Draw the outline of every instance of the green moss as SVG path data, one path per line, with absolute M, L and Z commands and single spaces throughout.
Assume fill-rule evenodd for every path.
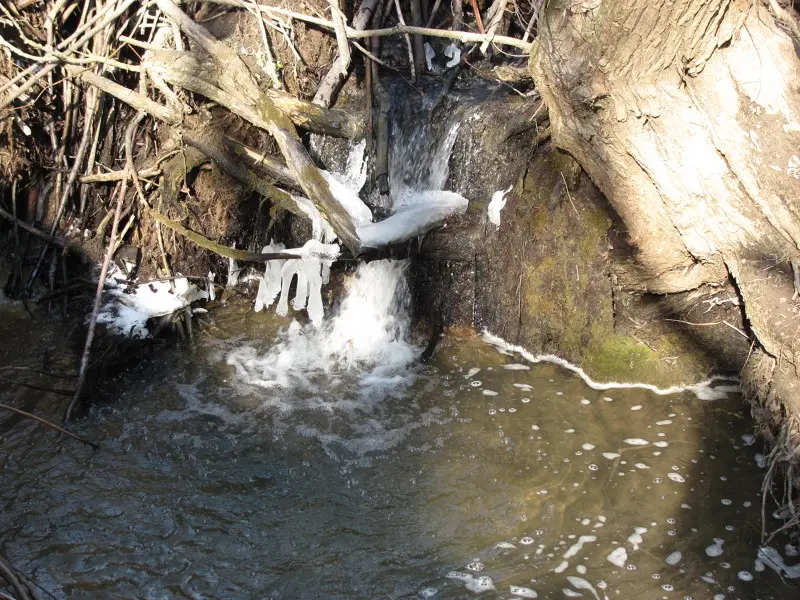
M 677 333 L 661 336 L 650 347 L 630 336 L 616 334 L 606 331 L 592 339 L 591 343 L 587 346 L 582 367 L 596 381 L 644 382 L 663 387 L 679 384 L 690 384 L 704 379 L 710 366 L 700 352 L 693 352 Z

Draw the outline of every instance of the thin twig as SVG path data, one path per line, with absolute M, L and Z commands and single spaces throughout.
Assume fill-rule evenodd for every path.
M 99 445 L 73 433 L 55 424 L 35 415 L 0 402 L 0 408 L 8 410 L 37 421 L 81 442 L 90 446 L 95 449 L 99 449 Z
M 81 362 L 78 380 L 74 395 L 66 411 L 64 421 L 69 422 L 72 413 L 79 400 L 85 382 L 98 315 L 100 309 L 105 282 L 112 256 L 114 251 L 117 232 L 124 199 L 126 193 L 129 179 L 124 179 L 117 200 L 111 233 L 107 249 L 98 280 L 94 303 Z M 135 124 L 133 120 L 127 127 L 131 127 Z

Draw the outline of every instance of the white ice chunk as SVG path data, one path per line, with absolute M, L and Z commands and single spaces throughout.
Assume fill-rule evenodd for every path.
M 282 252 L 286 254 L 291 254 L 300 258 L 307 259 L 311 258 L 329 260 L 334 260 L 340 255 L 340 248 L 338 244 L 325 244 L 314 239 L 306 242 L 302 248 L 288 249 L 283 249 Z
M 281 272 L 286 260 L 273 260 L 267 262 L 265 266 L 265 272 L 259 281 L 259 285 L 255 301 L 254 311 L 258 312 L 272 304 L 280 292 L 282 279 Z M 281 243 L 273 243 L 262 248 L 262 253 L 269 253 L 280 252 L 284 250 L 284 245 Z
M 406 198 L 397 212 L 386 219 L 376 223 L 370 223 L 357 227 L 357 232 L 363 246 L 377 248 L 406 240 L 422 234 L 437 226 L 445 219 L 453 214 L 466 212 L 468 204 L 467 200 L 454 192 L 426 190 L 412 193 Z
M 451 59 L 445 66 L 446 68 L 450 68 L 458 65 L 461 59 L 461 51 L 456 45 L 451 43 L 444 49 L 443 54 L 447 57 Z
M 768 546 L 764 546 L 758 550 L 758 558 L 762 563 L 776 571 L 777 573 L 790 579 L 796 579 L 800 578 L 800 564 L 792 566 L 786 565 L 778 550 Z
M 489 220 L 496 228 L 500 226 L 500 213 L 506 203 L 505 195 L 509 193 L 513 186 L 509 186 L 508 190 L 499 190 L 494 193 L 487 209 L 487 212 Z
M 342 180 L 340 175 L 329 172 L 323 169 L 318 170 L 328 184 L 332 193 L 347 212 L 356 225 L 363 225 L 372 222 L 372 214 L 370 210 L 352 189 Z
M 238 284 L 241 271 L 241 268 L 235 260 L 229 258 L 229 264 L 228 275 L 226 285 L 227 288 L 233 288 Z
M 123 288 L 114 288 L 107 291 L 111 298 L 102 306 L 98 316 L 98 322 L 106 324 L 111 331 L 136 338 L 146 337 L 149 333 L 145 323 L 151 318 L 168 315 L 187 306 L 194 300 L 208 298 L 207 292 L 200 290 L 183 277 L 178 277 L 171 281 L 154 281 L 136 286 L 130 293 L 126 293 Z
M 309 217 L 312 223 L 312 235 L 313 239 L 323 242 L 331 242 L 336 239 L 336 235 L 333 231 L 329 223 L 323 218 L 321 214 L 311 201 L 307 198 L 293 195 L 292 197 L 300 210 Z
M 426 41 L 424 45 L 425 51 L 425 55 L 427 70 L 429 71 L 433 71 L 433 66 L 432 61 L 435 56 L 435 52 L 431 45 Z
M 281 269 L 281 295 L 276 310 L 277 314 L 284 316 L 288 313 L 288 299 L 289 289 L 293 278 L 297 276 L 297 282 L 295 296 L 293 302 L 293 309 L 298 310 L 306 309 L 310 320 L 318 327 L 321 323 L 324 314 L 321 295 L 322 279 L 321 273 L 322 263 L 318 259 L 299 259 L 287 260 Z

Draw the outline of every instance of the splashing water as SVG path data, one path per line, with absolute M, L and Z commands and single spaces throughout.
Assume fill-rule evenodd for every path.
M 244 383 L 266 387 L 292 388 L 301 385 L 313 390 L 317 374 L 329 377 L 343 371 L 352 370 L 363 386 L 372 390 L 399 383 L 404 377 L 401 373 L 415 358 L 417 349 L 405 340 L 409 330 L 410 293 L 406 278 L 409 261 L 386 260 L 360 264 L 355 274 L 347 284 L 345 294 L 337 313 L 318 328 L 303 326 L 295 321 L 281 333 L 268 351 L 260 356 L 253 346 L 245 346 L 232 351 L 226 361 L 235 367 L 238 375 Z

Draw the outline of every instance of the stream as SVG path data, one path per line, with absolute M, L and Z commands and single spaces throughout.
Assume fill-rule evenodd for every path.
M 572 373 L 554 364 L 531 364 L 474 336 L 446 335 L 428 366 L 413 362 L 420 348 L 407 340 L 405 263 L 383 260 L 359 266 L 334 317 L 321 329 L 243 307 L 214 312 L 192 348 L 174 348 L 115 383 L 120 395 L 93 408 L 74 430 L 102 444 L 96 452 L 71 440 L 31 434 L 27 426 L 4 432 L 0 524 L 0 552 L 54 598 L 516 598 L 795 598 L 797 592 L 756 559 L 761 531 L 761 445 L 752 435 L 752 423 L 738 394 L 707 402 L 688 392 L 662 396 L 640 389 L 594 390 Z

